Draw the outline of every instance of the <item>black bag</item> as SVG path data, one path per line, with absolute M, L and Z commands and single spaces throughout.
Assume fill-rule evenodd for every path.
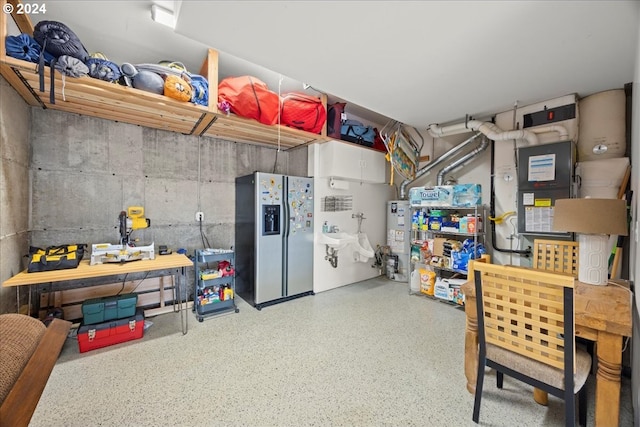
M 34 28 L 33 37 L 39 43 L 43 50 L 48 52 L 57 58 L 63 55 L 71 56 L 85 62 L 90 56 L 76 34 L 64 24 L 56 21 L 39 21 Z
M 44 52 L 48 52 L 56 58 L 66 55 L 77 59 L 84 63 L 90 56 L 76 34 L 64 24 L 56 21 L 45 21 L 38 22 L 34 28 L 33 37 L 42 47 L 38 68 L 39 74 L 39 85 L 40 92 L 44 92 L 44 75 L 45 67 Z M 51 104 L 55 104 L 55 97 L 54 93 L 55 89 L 54 78 L 55 60 L 51 62 L 50 100 Z
M 45 249 L 34 247 L 29 247 L 30 259 L 27 272 L 38 272 L 67 269 L 76 268 L 79 264 L 83 257 L 86 244 L 70 244 L 66 245 L 52 246 Z

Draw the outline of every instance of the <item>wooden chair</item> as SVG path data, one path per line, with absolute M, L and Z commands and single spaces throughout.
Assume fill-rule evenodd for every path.
M 579 258 L 579 247 L 577 242 L 570 241 L 535 239 L 534 244 L 532 268 L 536 269 L 566 274 L 578 278 Z M 575 339 L 581 344 L 585 346 L 593 359 L 595 351 L 595 342 L 578 337 Z M 539 404 L 547 406 L 548 402 L 547 394 L 540 390 L 534 389 L 534 398 Z M 591 366 L 595 371 L 595 363 Z
M 568 274 L 574 277 L 578 278 L 578 255 L 578 243 L 573 241 L 548 240 L 540 239 L 534 239 L 533 260 L 532 265 L 535 269 Z
M 68 332 L 72 324 L 67 321 L 55 318 L 47 328 L 40 320 L 21 314 L 8 313 L 0 315 L 0 426 L 10 426 L 15 427 L 28 426 L 49 377 L 67 337 Z
M 573 290 L 575 277 L 516 267 L 481 263 L 474 263 L 478 323 L 479 351 L 473 422 L 478 423 L 485 368 L 487 366 L 497 370 L 497 387 L 502 389 L 504 373 L 565 400 L 565 425 L 574 427 L 575 423 L 576 402 L 578 403 L 580 425 L 586 425 L 586 387 L 583 387 L 590 372 L 591 358 L 588 353 L 575 348 Z

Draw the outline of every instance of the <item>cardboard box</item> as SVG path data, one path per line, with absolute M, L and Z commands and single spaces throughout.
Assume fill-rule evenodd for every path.
M 464 298 L 460 291 L 460 286 L 468 281 L 465 279 L 456 279 L 438 278 L 435 283 L 434 294 L 435 297 L 449 301 L 455 301 L 459 303 L 459 304 L 463 304 Z
M 440 257 L 444 256 L 444 243 L 445 243 L 447 239 L 445 238 L 436 237 L 433 239 L 433 243 L 432 254 L 436 256 L 440 256 Z
M 466 216 L 462 216 L 459 220 L 459 233 L 464 234 L 468 233 L 468 217 Z

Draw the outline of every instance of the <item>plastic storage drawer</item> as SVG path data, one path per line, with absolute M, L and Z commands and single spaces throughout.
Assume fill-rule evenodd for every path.
M 85 325 L 95 324 L 107 321 L 132 317 L 136 314 L 137 294 L 125 294 L 85 300 L 82 304 L 83 322 L 81 322 Z
M 136 339 L 142 338 L 144 333 L 144 310 L 138 309 L 134 316 L 124 319 L 114 320 L 97 324 L 87 325 L 83 324 L 79 327 L 77 337 L 80 353 Z

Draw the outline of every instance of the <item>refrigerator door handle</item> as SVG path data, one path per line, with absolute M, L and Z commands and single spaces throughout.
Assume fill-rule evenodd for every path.
M 290 211 L 288 193 L 288 182 L 287 177 L 284 177 L 285 184 L 284 186 L 285 190 L 282 198 L 283 200 L 284 215 L 283 216 L 283 237 L 285 240 L 289 237 L 290 225 Z
M 282 296 L 288 296 L 288 253 L 289 249 L 288 241 L 290 229 L 290 220 L 289 197 L 289 180 L 287 176 L 283 176 L 283 190 L 282 199 L 284 214 L 282 219 L 283 233 L 282 232 L 283 240 L 282 269 L 283 274 L 282 287 Z

